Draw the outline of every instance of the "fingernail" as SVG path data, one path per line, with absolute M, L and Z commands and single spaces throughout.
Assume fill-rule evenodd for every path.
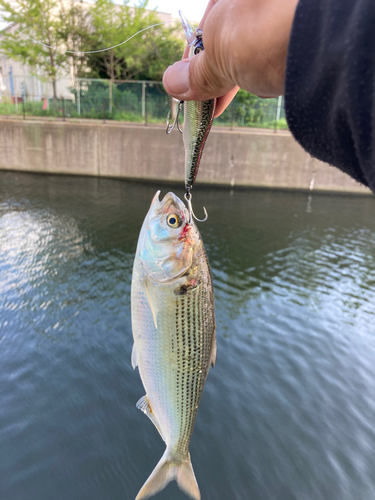
M 164 82 L 167 89 L 169 93 L 176 94 L 183 94 L 189 91 L 190 87 L 189 74 L 189 62 L 180 61 L 174 64 L 167 69 L 164 75 Z

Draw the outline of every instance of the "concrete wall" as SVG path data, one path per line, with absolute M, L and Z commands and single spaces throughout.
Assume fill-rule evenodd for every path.
M 153 125 L 146 126 L 133 124 L 52 122 L 2 119 L 0 123 L 0 169 L 52 173 L 178 181 L 182 181 L 184 174 L 184 156 L 182 136 L 176 131 L 167 136 L 164 127 Z M 252 186 L 297 189 L 308 189 L 313 181 L 314 189 L 336 191 L 369 193 L 367 189 L 336 169 L 310 157 L 286 131 L 275 132 L 256 129 L 236 129 L 232 131 L 214 126 L 208 139 L 197 182 L 236 186 Z

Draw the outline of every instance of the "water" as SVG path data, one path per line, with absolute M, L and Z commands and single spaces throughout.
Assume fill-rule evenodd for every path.
M 212 267 L 216 294 L 218 362 L 208 377 L 191 445 L 192 460 L 202 495 L 205 500 L 373 500 L 375 496 L 374 452 L 375 392 L 375 199 L 368 197 L 313 195 L 264 191 L 234 191 L 207 189 L 196 185 L 195 208 L 199 217 L 204 202 L 209 212 L 209 221 L 200 226 Z M 134 405 L 144 393 L 137 371 L 131 369 L 130 283 L 133 257 L 140 227 L 157 186 L 102 179 L 49 176 L 1 172 L 0 183 L 0 500 L 132 500 L 163 453 L 164 445 L 153 425 Z M 174 482 L 154 498 L 168 500 L 186 499 Z

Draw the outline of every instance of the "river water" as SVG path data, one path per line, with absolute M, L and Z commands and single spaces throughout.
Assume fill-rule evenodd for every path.
M 197 183 L 194 201 L 198 217 L 205 203 L 210 219 L 200 227 L 212 268 L 216 298 L 218 361 L 207 380 L 190 449 L 203 500 L 375 500 L 375 199 L 367 197 L 261 191 L 234 191 L 204 188 Z M 137 370 L 131 368 L 130 286 L 133 258 L 141 224 L 157 187 L 165 194 L 169 187 L 102 179 L 1 172 L 0 183 L 0 500 L 132 500 L 164 452 L 164 445 L 152 423 L 134 405 L 144 392 Z M 186 498 L 173 482 L 154 499 L 179 500 Z M 175 194 L 183 195 L 180 185 Z

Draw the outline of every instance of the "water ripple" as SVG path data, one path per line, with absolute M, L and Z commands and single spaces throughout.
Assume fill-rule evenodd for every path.
M 375 482 L 372 465 L 375 446 L 375 335 L 373 330 L 375 294 L 375 207 L 373 198 L 313 195 L 307 212 L 305 194 L 261 191 L 233 192 L 199 187 L 195 202 L 205 204 L 210 214 L 209 223 L 200 226 L 210 260 L 215 287 L 218 346 L 218 364 L 209 374 L 191 446 L 192 460 L 203 498 L 214 500 L 226 498 L 262 500 L 374 500 Z M 141 224 L 156 188 L 152 186 L 111 180 L 1 173 L 0 178 L 0 373 L 1 400 L 0 419 L 0 498 L 5 500 L 132 499 L 163 453 L 163 444 L 151 423 L 134 406 L 144 392 L 139 377 L 131 368 L 130 286 L 133 257 Z M 168 500 L 185 498 L 174 483 L 158 496 Z

